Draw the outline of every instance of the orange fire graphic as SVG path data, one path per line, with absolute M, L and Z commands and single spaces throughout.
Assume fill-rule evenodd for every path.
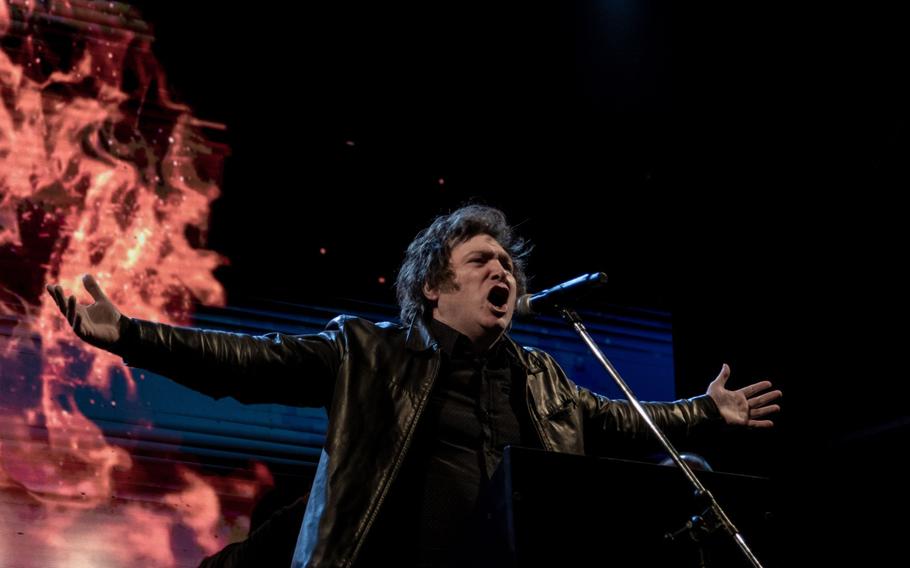
M 110 443 L 100 427 L 80 410 L 77 393 L 92 391 L 91 405 L 118 405 L 111 383 L 120 381 L 121 403 L 136 398 L 136 378 L 116 357 L 83 344 L 72 333 L 43 289 L 45 283 L 60 283 L 66 290 L 82 292 L 81 275 L 92 272 L 114 302 L 132 316 L 177 324 L 187 323 L 193 301 L 222 306 L 225 293 L 211 272 L 226 261 L 204 246 L 210 204 L 216 198 L 225 148 L 202 136 L 225 127 L 193 118 L 190 109 L 169 100 L 163 73 L 151 52 L 152 33 L 133 8 L 119 2 L 0 0 L 0 265 L 0 566 L 35 567 L 192 566 L 243 532 L 245 517 L 238 517 L 229 525 L 221 516 L 219 494 L 245 495 L 248 500 L 271 478 L 263 467 L 252 479 L 228 481 L 189 470 L 156 471 L 130 455 L 128 443 Z M 192 535 L 191 542 L 176 542 L 175 532 Z M 164 475 L 168 482 L 140 483 Z

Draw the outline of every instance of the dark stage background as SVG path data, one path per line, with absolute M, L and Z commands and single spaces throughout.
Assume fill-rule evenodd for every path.
M 433 216 L 473 200 L 501 207 L 536 246 L 531 259 L 532 289 L 547 287 L 584 272 L 603 270 L 611 277 L 600 307 L 639 307 L 671 313 L 678 396 L 700 394 L 725 361 L 732 365 L 734 386 L 769 377 L 784 393 L 777 429 L 769 432 L 723 433 L 702 448 L 716 469 L 771 476 L 781 487 L 782 540 L 801 557 L 854 558 L 873 564 L 899 548 L 891 539 L 907 524 L 884 521 L 881 512 L 901 513 L 907 505 L 903 456 L 910 428 L 902 357 L 906 323 L 905 218 L 901 195 L 906 192 L 908 137 L 905 16 L 887 3 L 812 7 L 758 3 L 685 5 L 618 1 L 501 5 L 443 2 L 408 7 L 330 3 L 260 4 L 156 1 L 138 3 L 156 38 L 152 46 L 177 101 L 187 103 L 197 117 L 226 125 L 222 141 L 228 148 L 220 197 L 212 206 L 207 246 L 231 260 L 216 272 L 231 306 L 274 300 L 330 306 L 354 300 L 391 305 L 394 273 L 407 243 Z
M 905 227 L 900 195 L 907 191 L 907 88 L 901 78 L 908 45 L 899 23 L 906 16 L 886 3 L 834 6 L 703 3 L 697 6 L 654 2 L 606 1 L 544 4 L 434 3 L 432 7 L 276 6 L 268 13 L 211 2 L 175 9 L 149 5 L 160 39 L 155 45 L 179 94 L 201 113 L 227 122 L 232 155 L 227 164 L 223 197 L 213 207 L 210 245 L 233 260 L 219 275 L 232 295 L 322 299 L 338 296 L 393 302 L 389 285 L 405 244 L 428 218 L 474 197 L 503 208 L 537 246 L 531 265 L 534 287 L 545 287 L 585 271 L 604 270 L 612 277 L 604 302 L 658 308 L 672 312 L 679 395 L 699 394 L 724 360 L 732 365 L 735 383 L 769 377 L 786 392 L 777 431 L 727 437 L 707 451 L 719 469 L 768 474 L 783 481 L 795 545 L 809 555 L 816 545 L 876 556 L 888 547 L 890 532 L 874 512 L 906 503 L 902 457 L 909 432 L 901 354 L 907 313 L 903 274 Z M 839 536 L 817 542 L 801 536 L 819 533 Z

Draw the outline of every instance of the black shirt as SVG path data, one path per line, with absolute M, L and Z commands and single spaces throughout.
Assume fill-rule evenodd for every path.
M 513 359 L 504 341 L 499 341 L 484 353 L 476 354 L 469 339 L 443 323 L 433 320 L 430 329 L 441 350 L 441 367 L 408 454 L 367 540 L 359 566 L 384 565 L 432 567 L 445 565 L 452 547 L 466 530 L 482 490 L 501 460 L 505 445 L 540 446 L 529 423 L 523 373 L 512 371 Z

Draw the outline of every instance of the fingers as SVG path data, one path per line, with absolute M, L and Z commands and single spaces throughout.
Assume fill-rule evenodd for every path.
M 58 307 L 58 308 L 65 316 L 66 310 L 66 305 L 63 294 L 62 289 L 59 285 L 48 285 L 46 288 Z
M 750 399 L 750 406 L 755 407 L 759 407 L 764 406 L 773 401 L 781 397 L 782 393 L 779 389 Z
M 751 428 L 770 428 L 774 426 L 773 421 L 769 420 L 749 420 L 747 425 Z
M 758 408 L 754 408 L 750 409 L 750 418 L 760 418 L 776 412 L 780 411 L 780 405 L 770 405 Z
M 76 301 L 75 296 L 69 296 L 66 303 L 65 315 L 67 320 L 71 327 L 74 325 L 75 319 L 76 305 Z
M 110 301 L 100 286 L 92 275 L 88 274 L 83 276 L 83 285 L 95 301 L 105 301 L 110 302 Z
M 74 295 L 67 297 L 64 294 L 61 285 L 49 285 L 45 287 L 64 316 L 69 325 L 73 328 L 77 335 L 82 336 L 81 328 L 83 315 Z M 86 287 L 94 285 L 96 292 L 100 293 L 100 297 L 93 293 L 92 294 L 95 299 L 106 298 L 103 293 L 92 278 L 92 283 Z
M 750 398 L 756 394 L 771 387 L 772 383 L 769 381 L 760 381 L 762 382 L 755 383 L 742 388 L 740 391 L 748 398 Z

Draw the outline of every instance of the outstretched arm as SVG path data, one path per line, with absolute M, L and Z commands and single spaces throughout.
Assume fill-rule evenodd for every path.
M 122 356 L 127 365 L 143 368 L 172 379 L 193 389 L 217 398 L 231 396 L 242 402 L 295 404 L 309 406 L 324 406 L 330 399 L 335 375 L 341 359 L 341 339 L 338 329 L 330 329 L 318 334 L 306 335 L 291 335 L 276 333 L 259 336 L 174 326 L 128 318 L 112 303 L 92 276 L 86 275 L 82 281 L 95 302 L 87 305 L 77 303 L 74 295 L 66 296 L 60 285 L 48 286 L 48 290 L 78 337 L 90 344 Z
M 767 428 L 773 426 L 773 422 L 766 417 L 780 410 L 779 404 L 772 404 L 781 397 L 781 390 L 767 391 L 772 386 L 769 381 L 758 382 L 736 390 L 726 389 L 726 383 L 730 375 L 730 367 L 724 364 L 720 373 L 710 384 L 706 395 L 670 402 L 642 402 L 643 406 L 661 429 L 673 440 L 682 440 L 709 425 L 723 423 L 754 428 Z M 587 418 L 586 433 L 593 435 L 586 442 L 596 441 L 593 447 L 600 448 L 602 434 L 619 434 L 626 438 L 651 437 L 650 431 L 629 403 L 624 400 L 614 400 L 579 389 L 581 405 Z

